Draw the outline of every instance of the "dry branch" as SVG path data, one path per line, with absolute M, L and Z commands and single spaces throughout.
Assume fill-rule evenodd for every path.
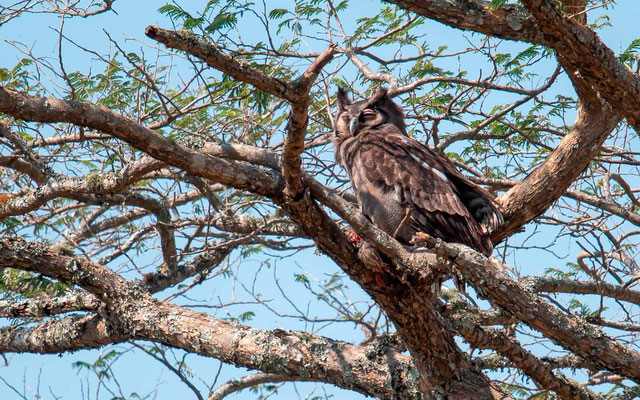
M 566 315 L 542 300 L 535 294 L 520 283 L 510 278 L 506 273 L 506 268 L 494 259 L 487 258 L 467 247 L 448 244 L 439 239 L 420 234 L 427 246 L 439 255 L 455 263 L 468 281 L 476 290 L 480 296 L 488 300 L 495 306 L 503 308 L 528 325 L 550 338 L 557 344 L 588 360 L 600 368 L 607 369 L 634 380 L 640 380 L 640 371 L 637 367 L 640 363 L 640 353 L 625 346 L 608 336 L 600 330 L 591 326 L 584 320 L 577 316 Z
M 605 45 L 594 31 L 584 26 L 574 19 L 567 17 L 558 7 L 548 0 L 523 0 L 521 1 L 535 18 L 544 37 L 544 44 L 554 49 L 559 57 L 573 69 L 579 72 L 582 78 L 590 84 L 617 110 L 626 117 L 629 123 L 636 131 L 640 133 L 640 110 L 637 105 L 640 94 L 640 77 L 625 64 L 618 60 L 614 52 Z
M 378 348 L 372 353 L 372 347 L 356 346 L 302 332 L 278 330 L 274 331 L 255 329 L 233 322 L 221 320 L 174 305 L 158 301 L 138 285 L 127 281 L 115 273 L 97 264 L 59 253 L 45 246 L 15 238 L 3 238 L 0 242 L 0 267 L 14 267 L 43 274 L 70 283 L 77 284 L 95 294 L 105 302 L 105 309 L 95 316 L 70 316 L 60 320 L 44 322 L 35 327 L 26 328 L 14 327 L 0 328 L 0 352 L 23 352 L 56 353 L 83 348 L 95 348 L 110 343 L 133 339 L 149 340 L 218 359 L 239 366 L 311 380 L 319 380 L 381 398 L 391 398 L 397 394 L 403 398 L 419 398 L 412 375 L 412 359 L 389 349 Z

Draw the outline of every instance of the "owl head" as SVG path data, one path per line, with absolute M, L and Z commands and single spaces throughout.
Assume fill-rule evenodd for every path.
M 378 126 L 386 123 L 390 123 L 396 126 L 402 133 L 406 135 L 406 128 L 402 108 L 391 100 L 386 88 L 380 88 L 369 98 L 359 101 L 352 102 L 345 90 L 339 87 L 337 95 L 338 109 L 336 117 L 336 125 L 335 134 L 340 139 L 345 139 L 354 136 L 364 128 L 369 128 Z

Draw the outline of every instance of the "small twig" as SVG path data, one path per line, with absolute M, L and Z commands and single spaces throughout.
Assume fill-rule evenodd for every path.
M 401 229 L 405 226 L 407 222 L 410 218 L 413 213 L 413 209 L 412 208 L 408 208 L 405 213 L 405 215 L 400 223 L 394 232 L 393 237 L 393 238 L 397 240 L 398 238 L 398 234 L 400 233 Z
M 248 387 L 266 383 L 296 381 L 313 381 L 313 379 L 300 377 L 296 377 L 278 374 L 268 373 L 257 373 L 237 379 L 233 379 L 222 385 L 209 396 L 208 400 L 220 400 L 232 393 L 240 391 Z

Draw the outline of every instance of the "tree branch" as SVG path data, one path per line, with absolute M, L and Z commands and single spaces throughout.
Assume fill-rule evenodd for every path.
M 524 41 L 535 44 L 542 44 L 544 40 L 543 35 L 534 19 L 522 10 L 520 6 L 513 4 L 504 4 L 499 7 L 493 8 L 489 6 L 489 2 L 480 0 L 386 0 L 387 2 L 395 4 L 404 9 L 411 11 L 455 28 L 483 33 L 487 35 L 511 40 Z
M 290 83 L 277 78 L 271 77 L 258 70 L 222 53 L 213 43 L 177 32 L 163 29 L 153 26 L 148 26 L 145 32 L 147 36 L 164 44 L 168 47 L 182 50 L 201 59 L 209 65 L 238 80 L 250 84 L 263 91 L 287 100 L 292 104 L 292 108 L 287 125 L 287 133 L 284 143 L 282 162 L 282 173 L 285 180 L 287 197 L 298 198 L 303 190 L 301 175 L 301 154 L 304 149 L 304 142 L 308 121 L 309 92 L 315 80 L 324 66 L 331 61 L 336 51 L 334 44 L 319 55 L 299 78 Z
M 161 43 L 168 47 L 180 50 L 197 57 L 212 67 L 240 81 L 248 83 L 263 91 L 292 102 L 299 100 L 298 94 L 295 88 L 289 83 L 280 79 L 272 77 L 240 60 L 222 53 L 215 44 L 182 32 L 168 30 L 155 26 L 150 25 L 145 29 L 145 33 L 148 37 Z
M 555 14 L 547 17 L 558 23 L 558 18 L 562 18 L 565 29 L 574 29 L 573 35 L 585 34 L 585 40 L 595 47 L 586 49 L 581 43 L 579 49 L 571 50 L 571 56 L 568 60 L 559 52 L 561 63 L 568 73 L 579 95 L 578 116 L 569 134 L 565 136 L 554 152 L 548 156 L 544 163 L 524 180 L 499 198 L 506 224 L 497 232 L 493 232 L 492 239 L 495 243 L 516 232 L 526 223 L 542 213 L 559 197 L 580 174 L 599 150 L 601 145 L 619 121 L 619 114 L 590 87 L 600 88 L 594 83 L 595 77 L 583 76 L 582 65 L 573 60 L 573 56 L 582 60 L 585 52 L 605 52 L 608 69 L 620 66 L 619 70 L 626 70 L 612 75 L 597 74 L 599 81 L 615 80 L 616 75 L 621 73 L 626 82 L 634 85 L 629 92 L 634 105 L 640 97 L 640 85 L 628 69 L 620 64 L 599 41 L 593 32 L 575 23 Z M 515 5 L 503 5 L 496 9 L 490 8 L 487 2 L 475 0 L 418 1 L 406 0 L 390 0 L 399 6 L 456 28 L 467 29 L 497 37 L 553 46 L 555 42 L 562 43 L 563 35 L 556 39 L 548 38 L 534 20 Z M 548 5 L 548 0 L 525 0 L 530 4 L 543 2 Z M 640 111 L 634 106 L 634 115 Z M 626 88 L 623 84 L 615 89 Z M 580 74 L 573 72 L 577 67 Z M 610 104 L 618 106 L 616 102 Z
M 119 332 L 110 324 L 97 315 L 71 315 L 64 318 L 42 322 L 34 327 L 0 327 L 0 353 L 15 352 L 24 352 L 44 354 L 54 354 L 69 351 L 98 348 L 108 344 L 124 341 L 128 339 L 126 332 Z
M 475 348 L 484 349 L 492 349 L 512 362 L 514 366 L 526 374 L 542 388 L 553 391 L 563 398 L 572 399 L 601 399 L 601 397 L 584 387 L 568 379 L 560 372 L 554 371 L 554 366 L 543 361 L 524 348 L 517 340 L 511 338 L 501 331 L 480 326 L 477 319 L 480 314 L 478 309 L 473 308 L 460 298 L 447 302 L 447 311 L 443 314 L 448 317 L 454 329 L 464 337 L 467 342 Z
M 637 367 L 640 362 L 640 353 L 624 346 L 578 317 L 566 315 L 542 300 L 536 294 L 526 290 L 523 285 L 507 276 L 505 267 L 495 260 L 485 257 L 465 246 L 447 244 L 439 239 L 420 234 L 425 244 L 437 254 L 455 263 L 469 283 L 471 283 L 481 297 L 486 299 L 495 306 L 503 308 L 531 327 L 539 331 L 559 345 L 592 362 L 600 368 L 607 369 L 640 382 L 640 371 Z
M 85 293 L 75 293 L 58 297 L 50 297 L 29 299 L 17 302 L 15 301 L 0 301 L 0 317 L 14 318 L 21 317 L 44 317 L 74 311 L 93 311 L 97 309 L 101 303 L 95 296 Z
M 372 353 L 369 347 L 352 345 L 302 332 L 254 329 L 237 323 L 218 319 L 177 306 L 159 301 L 146 291 L 141 291 L 136 284 L 126 281 L 108 269 L 73 257 L 59 254 L 45 246 L 13 238 L 0 238 L 0 266 L 38 272 L 69 283 L 76 283 L 97 294 L 103 299 L 110 295 L 105 308 L 98 316 L 72 316 L 27 328 L 8 327 L 0 328 L 0 352 L 23 352 L 56 353 L 84 348 L 95 348 L 105 344 L 134 339 L 149 340 L 218 359 L 236 365 L 289 376 L 332 383 L 344 388 L 383 398 L 394 397 L 416 399 L 420 397 L 413 374 L 411 358 L 389 349 L 378 348 Z M 112 290 L 117 290 L 117 296 L 113 295 Z
M 619 286 L 604 282 L 580 281 L 539 277 L 529 277 L 522 280 L 522 285 L 536 292 L 562 293 L 585 294 L 592 294 L 610 297 L 622 301 L 626 301 L 635 304 L 640 305 L 640 291 L 633 290 L 625 286 Z
M 0 111 L 26 121 L 43 122 L 65 122 L 102 131 L 120 139 L 156 158 L 198 176 L 260 194 L 270 196 L 280 196 L 285 186 L 279 175 L 260 168 L 207 155 L 179 144 L 154 132 L 107 109 L 90 103 L 36 97 L 16 93 L 0 86 Z
M 584 170 L 599 151 L 603 143 L 620 120 L 619 114 L 600 98 L 578 76 L 572 76 L 574 85 L 580 96 L 576 120 L 570 131 L 561 141 L 555 150 L 547 157 L 543 163 L 524 179 L 497 199 L 501 205 L 505 221 L 504 226 L 492 234 L 492 239 L 495 243 L 514 233 L 527 223 L 547 210 L 558 198 L 562 196 L 573 182 Z
M 298 377 L 293 377 L 286 375 L 267 373 L 257 373 L 255 374 L 236 379 L 232 379 L 219 387 L 208 397 L 208 400 L 220 400 L 233 393 L 238 392 L 250 387 L 266 383 L 300 381 L 314 381 L 310 378 Z
M 295 91 L 298 96 L 297 100 L 292 102 L 292 107 L 287 125 L 287 133 L 284 142 L 282 160 L 282 174 L 286 183 L 286 196 L 296 199 L 299 198 L 304 189 L 303 186 L 301 171 L 301 155 L 304 149 L 304 140 L 306 133 L 308 122 L 309 92 L 315 80 L 324 66 L 331 61 L 335 52 L 335 45 L 332 45 L 320 55 L 313 62 L 299 79 L 294 82 L 293 86 Z
M 636 74 L 625 64 L 619 61 L 614 52 L 605 45 L 594 31 L 582 25 L 577 21 L 568 17 L 556 6 L 550 0 L 520 0 L 535 18 L 544 36 L 544 44 L 554 49 L 559 57 L 573 69 L 577 70 L 584 79 L 596 89 L 615 108 L 623 115 L 636 131 L 640 133 L 640 109 L 637 102 L 640 97 L 640 77 Z
M 73 257 L 50 247 L 43 243 L 29 242 L 17 237 L 0 237 L 0 267 L 10 267 L 42 274 L 59 280 L 65 283 L 78 285 L 95 295 L 107 304 L 112 302 L 123 294 L 127 287 L 126 282 L 122 277 L 111 270 L 95 263 L 90 262 L 85 259 Z

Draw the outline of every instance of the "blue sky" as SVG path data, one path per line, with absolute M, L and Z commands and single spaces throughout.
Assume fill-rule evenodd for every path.
M 144 36 L 145 27 L 152 24 L 170 28 L 172 23 L 156 11 L 165 1 L 115 1 L 116 12 L 85 19 L 66 20 L 65 35 L 84 46 L 105 53 L 113 49 L 103 29 L 109 32 L 113 39 L 125 44 L 128 51 L 136 51 L 143 47 L 138 41 L 153 43 Z M 36 355 L 6 355 L 11 361 L 8 367 L 0 367 L 0 377 L 26 394 L 27 398 L 34 398 L 22 384 L 24 379 L 28 385 L 34 386 L 39 383 L 44 398 L 80 398 L 88 389 L 70 365 L 79 360 L 93 362 L 98 351 L 80 351 L 71 354 L 46 356 Z M 274 290 L 275 279 L 290 292 L 291 297 L 308 296 L 307 292 L 292 277 L 296 273 L 309 268 L 320 280 L 340 271 L 327 259 L 307 250 L 290 259 L 271 260 L 271 266 L 266 268 L 262 257 L 244 261 L 240 270 L 254 271 L 260 269 L 257 290 L 269 297 Z M 191 392 L 158 362 L 146 356 L 127 352 L 117 364 L 116 375 L 122 380 L 125 395 L 135 391 L 142 394 L 152 389 L 158 381 L 162 382 L 155 399 L 192 398 Z M 59 29 L 59 20 L 51 15 L 40 14 L 25 16 L 0 27 L 0 37 L 7 40 L 20 41 L 36 56 L 54 57 L 57 52 L 57 36 L 55 29 Z M 640 26 L 637 22 L 640 6 L 633 0 L 621 0 L 615 9 L 608 11 L 613 27 L 604 27 L 598 34 L 616 53 L 626 48 L 633 38 L 640 37 Z M 436 43 L 446 43 L 451 49 L 467 47 L 466 38 L 474 35 L 454 30 L 437 23 L 427 23 L 423 28 L 429 39 Z M 265 314 L 262 308 L 247 306 L 241 310 L 254 310 L 256 317 L 251 323 L 255 327 L 272 328 L 282 326 L 292 329 L 312 329 L 310 325 L 287 318 L 274 318 Z M 83 71 L 103 66 L 94 66 L 95 59 L 66 42 L 62 47 L 68 70 L 77 69 Z M 520 252 L 517 260 L 512 260 L 522 269 L 534 274 L 558 261 L 532 249 L 526 259 Z M 220 362 L 191 354 L 187 360 L 206 382 L 211 382 L 217 372 Z M 355 343 L 362 338 L 362 333 L 350 324 L 338 324 L 321 330 L 318 334 L 343 338 L 347 329 L 353 332 L 348 334 Z M 361 1 L 357 10 L 353 5 L 343 17 L 343 22 L 347 28 L 352 27 L 362 11 L 374 12 L 378 5 L 376 1 Z M 0 42 L 0 67 L 11 67 L 23 56 L 5 42 Z M 216 386 L 231 378 L 246 375 L 244 371 L 225 366 Z M 318 396 L 325 390 L 339 398 L 357 399 L 362 397 L 333 387 L 317 390 Z M 10 400 L 22 398 L 0 381 L 0 398 Z M 367 297 L 351 282 L 348 296 L 354 301 L 366 301 Z M 308 307 L 317 308 L 316 314 L 329 313 L 325 306 L 309 298 Z M 281 391 L 280 398 L 296 398 L 294 385 L 290 385 Z M 273 294 L 275 306 L 292 313 L 291 306 Z M 232 287 L 215 287 L 220 297 L 229 297 Z M 298 384 L 301 393 L 309 392 L 316 384 Z M 269 7 L 277 8 L 290 3 L 284 1 L 269 1 Z M 227 397 L 231 399 L 251 398 L 247 391 Z M 240 300 L 251 300 L 251 296 L 236 287 Z M 196 291 L 191 296 L 206 298 L 212 293 Z M 567 255 L 578 252 L 567 243 Z M 190 1 L 184 4 L 201 7 L 201 2 Z M 252 38 L 252 31 L 242 31 L 247 38 Z M 229 315 L 237 315 L 238 310 L 229 308 Z M 109 398 L 108 393 L 102 392 L 99 398 Z M 572 91 L 566 82 L 563 90 Z M 222 309 L 217 316 L 226 317 Z M 255 34 L 255 41 L 263 39 Z M 287 272 L 276 275 L 276 270 Z M 93 389 L 96 381 L 90 380 Z

